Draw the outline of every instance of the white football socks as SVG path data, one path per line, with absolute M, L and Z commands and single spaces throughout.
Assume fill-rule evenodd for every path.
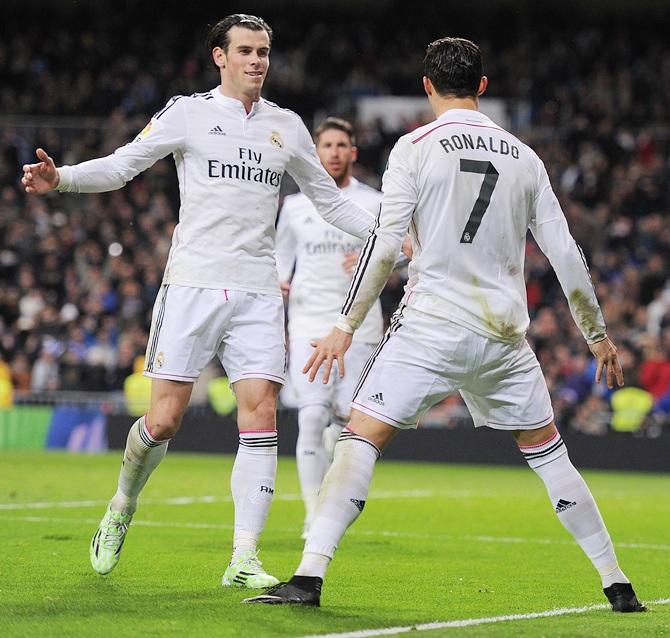
M 306 514 L 306 526 L 311 522 L 317 505 L 319 490 L 329 463 L 323 445 L 323 433 L 329 423 L 330 417 L 329 410 L 323 405 L 312 405 L 301 408 L 298 413 L 299 432 L 296 447 L 296 457 L 297 467 Z
M 368 440 L 346 429 L 342 433 L 336 446 L 334 460 L 324 479 L 321 489 L 318 506 L 308 534 L 301 563 L 296 571 L 296 575 L 323 577 L 338 545 L 346 530 L 359 516 L 366 502 L 375 464 L 380 455 L 378 448 Z
M 117 491 L 110 504 L 113 510 L 132 515 L 136 510 L 138 497 L 149 477 L 165 456 L 169 440 L 159 441 L 153 438 L 146 425 L 145 416 L 141 416 L 131 427 L 127 439 L 121 470 L 119 475 Z
M 235 511 L 233 547 L 233 561 L 237 559 L 241 553 L 256 550 L 257 541 L 265 524 L 273 497 L 277 464 L 277 433 L 275 429 L 240 432 L 238 450 L 231 476 L 231 488 Z
M 615 582 L 624 583 L 630 582 L 619 567 L 610 537 L 590 490 L 579 473 L 572 464 L 560 435 L 557 431 L 550 439 L 538 445 L 519 447 L 526 461 L 544 482 L 551 501 L 560 521 L 572 535 L 600 574 L 604 589 Z
M 333 459 L 334 455 L 334 449 L 337 442 L 346 423 L 343 423 L 335 418 L 323 432 L 322 440 L 323 448 L 325 452 L 328 465 L 329 466 Z

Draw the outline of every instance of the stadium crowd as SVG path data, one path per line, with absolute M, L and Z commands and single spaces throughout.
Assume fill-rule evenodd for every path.
M 119 390 L 146 346 L 151 312 L 177 218 L 178 195 L 172 162 L 165 159 L 120 191 L 102 195 L 33 197 L 23 194 L 19 181 L 21 164 L 33 160 L 34 147 L 43 145 L 59 164 L 70 164 L 110 152 L 131 139 L 171 95 L 205 90 L 215 83 L 196 37 L 184 38 L 180 27 L 158 19 L 151 39 L 143 28 L 74 31 L 64 24 L 30 28 L 0 43 L 0 204 L 0 363 L 18 391 L 81 390 Z M 504 47 L 481 38 L 491 96 L 524 100 L 530 107 L 530 125 L 516 133 L 537 150 L 547 167 L 575 237 L 585 253 L 612 338 L 619 346 L 628 387 L 644 392 L 623 405 L 649 435 L 670 428 L 670 138 L 670 51 L 661 36 L 645 36 L 642 43 L 628 33 L 586 28 L 567 41 L 560 36 L 520 40 Z M 280 19 L 271 21 L 278 35 L 264 96 L 300 113 L 309 124 L 315 113 L 355 117 L 355 98 L 365 95 L 418 95 L 422 50 L 431 35 L 405 31 L 384 39 L 371 23 L 328 25 L 318 21 L 299 35 Z M 546 373 L 559 425 L 590 433 L 605 433 L 612 420 L 611 392 L 593 383 L 594 364 L 547 260 L 529 238 L 526 265 L 531 326 L 528 337 Z M 382 121 L 358 127 L 360 155 L 355 174 L 378 187 L 388 153 L 396 138 L 421 122 L 408 120 L 398 129 L 388 130 Z M 387 319 L 402 295 L 403 275 L 395 274 L 383 294 L 383 309 Z M 458 400 L 450 400 L 429 416 L 428 422 L 456 421 L 461 411 Z M 635 409 L 640 396 L 651 401 L 651 410 Z

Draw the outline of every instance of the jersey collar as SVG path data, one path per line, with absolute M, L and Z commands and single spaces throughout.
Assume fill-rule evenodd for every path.
M 441 122 L 446 120 L 457 121 L 466 121 L 480 123 L 485 123 L 488 125 L 499 126 L 480 111 L 468 109 L 449 109 L 440 115 L 436 120 Z
M 241 112 L 246 118 L 256 113 L 264 101 L 265 100 L 261 97 L 258 101 L 253 103 L 251 111 L 247 114 L 243 103 L 238 99 L 223 95 L 220 90 L 220 85 L 210 91 L 216 101 L 227 108 L 231 108 Z

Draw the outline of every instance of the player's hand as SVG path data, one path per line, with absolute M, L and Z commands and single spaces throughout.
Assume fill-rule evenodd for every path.
M 288 297 L 290 289 L 290 282 L 288 281 L 281 281 L 280 284 L 280 288 L 282 295 L 285 299 Z
M 330 334 L 320 340 L 315 340 L 310 343 L 315 349 L 301 372 L 305 374 L 309 374 L 309 382 L 313 382 L 322 364 L 325 364 L 323 376 L 323 383 L 328 384 L 334 361 L 337 361 L 338 372 L 340 378 L 344 377 L 345 372 L 344 361 L 344 356 L 351 344 L 353 335 L 343 331 L 334 327 Z
M 617 355 L 617 350 L 612 341 L 607 336 L 603 340 L 589 345 L 590 350 L 597 361 L 597 366 L 595 378 L 596 383 L 600 384 L 604 367 L 606 371 L 606 380 L 608 388 L 613 389 L 615 385 L 624 386 L 624 378 L 622 368 Z
M 408 233 L 403 240 L 401 247 L 401 251 L 407 258 L 411 260 L 413 255 L 413 251 L 411 239 Z
M 25 164 L 23 167 L 23 176 L 21 181 L 24 186 L 27 193 L 36 194 L 44 194 L 54 189 L 59 184 L 59 174 L 54 162 L 42 148 L 37 148 L 36 154 L 40 162 L 33 164 Z
M 355 251 L 346 252 L 342 264 L 343 268 L 346 273 L 351 276 L 354 272 L 357 264 L 360 252 Z

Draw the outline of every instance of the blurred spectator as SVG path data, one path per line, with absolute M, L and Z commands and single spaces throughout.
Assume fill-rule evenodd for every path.
M 641 366 L 640 373 L 640 381 L 644 389 L 651 393 L 654 399 L 658 399 L 670 391 L 670 328 L 667 328 L 663 334 L 664 338 L 662 343 L 657 339 L 650 336 L 643 341 L 643 353 L 644 359 Z
M 619 432 L 624 432 L 637 433 L 644 426 L 645 420 L 651 411 L 653 406 L 653 398 L 650 393 L 635 387 L 620 388 L 614 392 L 611 397 L 612 414 L 611 425 L 612 430 Z
M 59 353 L 59 344 L 53 340 L 45 340 L 39 357 L 33 366 L 31 378 L 31 390 L 35 392 L 51 391 L 59 389 L 59 368 L 56 360 Z

